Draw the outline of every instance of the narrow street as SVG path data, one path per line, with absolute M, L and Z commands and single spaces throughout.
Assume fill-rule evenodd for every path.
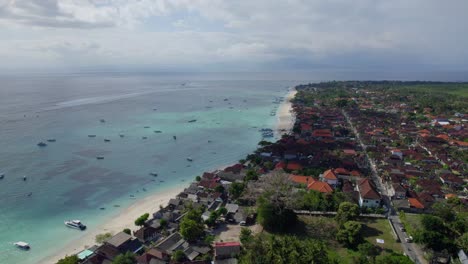
M 346 119 L 349 125 L 356 137 L 356 139 L 362 148 L 366 156 L 368 162 L 371 169 L 371 176 L 372 180 L 376 186 L 382 197 L 382 199 L 385 205 L 389 210 L 387 214 L 388 219 L 392 222 L 398 236 L 400 240 L 401 245 L 405 254 L 412 260 L 417 264 L 426 264 L 428 263 L 424 257 L 423 252 L 418 245 L 410 242 L 406 242 L 406 238 L 409 238 L 406 232 L 402 231 L 400 227 L 402 226 L 401 221 L 399 217 L 390 200 L 389 191 L 383 183 L 381 178 L 378 176 L 377 167 L 375 163 L 369 156 L 366 150 L 366 146 L 364 145 L 356 128 L 355 128 L 346 112 L 343 109 L 342 112 Z

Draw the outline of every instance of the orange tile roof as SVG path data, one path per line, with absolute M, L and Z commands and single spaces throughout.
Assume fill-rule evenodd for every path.
M 319 191 L 317 192 L 326 193 L 332 193 L 333 191 L 332 187 L 327 183 L 325 182 L 317 181 L 313 181 L 313 182 L 309 184 L 307 188 L 310 190 Z
M 445 199 L 454 198 L 452 197 L 457 197 L 457 195 L 452 193 L 447 194 L 445 195 Z
M 334 172 L 331 169 L 324 172 L 324 178 L 330 180 L 336 180 L 337 178 L 337 177 Z
M 308 184 L 313 182 L 314 180 L 313 178 L 309 176 L 291 175 L 290 175 L 289 179 L 292 181 L 296 183 L 303 184 L 307 185 Z
M 334 170 L 335 175 L 336 174 L 349 175 L 350 173 L 349 171 L 343 168 L 338 168 Z
M 303 168 L 302 165 L 298 164 L 300 163 L 293 162 L 291 162 L 287 164 L 286 168 L 290 170 L 299 170 Z
M 416 198 L 408 198 L 408 201 L 410 205 L 410 207 L 421 209 L 423 209 L 426 207 Z

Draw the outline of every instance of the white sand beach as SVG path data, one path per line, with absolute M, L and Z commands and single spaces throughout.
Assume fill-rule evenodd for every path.
M 160 205 L 166 206 L 169 200 L 174 197 L 182 191 L 185 188 L 180 186 L 147 197 L 137 201 L 129 207 L 123 209 L 99 227 L 92 227 L 85 231 L 83 235 L 67 244 L 62 247 L 58 243 L 56 253 L 45 258 L 38 262 L 41 264 L 48 264 L 55 263 L 66 255 L 72 255 L 78 253 L 86 248 L 96 244 L 95 239 L 96 235 L 109 232 L 115 234 L 121 231 L 125 228 L 130 228 L 132 231 L 138 229 L 134 224 L 134 220 L 139 216 L 145 213 L 150 213 L 150 214 L 159 210 Z
M 284 101 L 280 106 L 277 113 L 277 123 L 275 132 L 276 132 L 278 137 L 286 133 L 289 133 L 292 129 L 294 125 L 295 121 L 295 116 L 292 110 L 292 105 L 291 100 L 293 99 L 297 92 L 295 89 L 291 89 L 287 95 L 286 96 Z

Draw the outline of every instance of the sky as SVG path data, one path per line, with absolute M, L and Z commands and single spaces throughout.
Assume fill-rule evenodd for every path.
M 196 71 L 230 70 L 241 71 L 298 70 L 330 69 L 335 70 L 468 70 L 468 0 L 322 0 L 115 0 L 0 0 L 0 69 L 70 69 L 91 68 L 95 69 L 120 68 Z

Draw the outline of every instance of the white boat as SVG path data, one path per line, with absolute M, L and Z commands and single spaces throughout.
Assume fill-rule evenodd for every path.
M 24 250 L 28 250 L 30 249 L 30 245 L 28 243 L 21 241 L 14 243 L 15 246 L 19 248 Z
M 71 228 L 79 229 L 80 230 L 85 230 L 86 228 L 86 226 L 82 224 L 80 220 L 69 220 L 64 222 L 65 225 Z

